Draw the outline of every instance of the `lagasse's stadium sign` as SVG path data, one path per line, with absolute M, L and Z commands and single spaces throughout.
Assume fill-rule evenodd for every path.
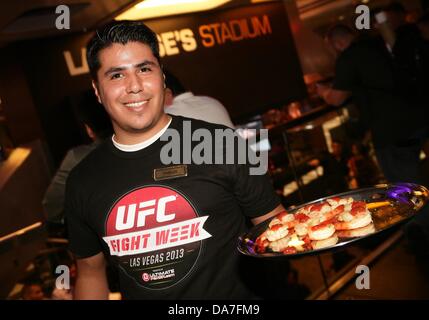
M 172 56 L 187 52 L 196 51 L 199 47 L 210 48 L 232 42 L 244 41 L 248 39 L 252 39 L 265 36 L 272 33 L 270 18 L 266 15 L 261 16 L 254 16 L 247 18 L 239 19 L 235 19 L 200 25 L 194 30 L 190 28 L 185 28 L 159 33 L 158 37 L 160 48 L 160 57 Z M 89 68 L 86 59 L 86 48 L 81 48 L 81 66 L 73 60 L 72 53 L 68 50 L 63 51 L 63 55 L 70 75 L 73 76 L 89 73 Z
M 228 42 L 236 42 L 263 36 L 272 33 L 269 17 L 266 14 L 260 17 L 255 16 L 245 19 L 235 20 L 231 20 L 224 22 L 218 22 L 199 26 L 197 34 L 199 35 L 202 46 L 208 48 L 218 45 L 222 45 Z M 158 37 L 160 45 L 160 53 L 161 57 L 175 55 L 181 53 L 181 49 L 187 52 L 193 51 L 198 49 L 198 43 L 196 39 L 195 33 L 192 29 L 187 28 L 183 29 L 161 33 Z

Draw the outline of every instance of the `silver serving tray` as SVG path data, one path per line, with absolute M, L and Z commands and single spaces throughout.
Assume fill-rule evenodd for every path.
M 384 184 L 369 188 L 360 189 L 323 198 L 303 204 L 299 206 L 287 209 L 288 213 L 294 213 L 305 206 L 322 202 L 334 197 L 351 197 L 355 200 L 360 201 L 365 201 L 372 215 L 374 227 L 370 234 L 362 236 L 355 236 L 351 233 L 337 232 L 339 239 L 338 243 L 333 246 L 315 250 L 308 250 L 292 254 L 288 254 L 272 252 L 259 253 L 255 251 L 255 239 L 267 229 L 270 222 L 274 217 L 263 222 L 255 226 L 248 232 L 244 234 L 239 238 L 238 249 L 242 254 L 255 257 L 265 258 L 280 257 L 289 258 L 331 251 L 374 236 L 382 232 L 406 221 L 416 216 L 424 206 L 429 198 L 429 192 L 426 187 L 414 184 L 404 183 L 397 184 Z

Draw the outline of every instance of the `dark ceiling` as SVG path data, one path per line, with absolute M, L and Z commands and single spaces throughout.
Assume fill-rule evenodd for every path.
M 93 28 L 112 19 L 117 15 L 141 1 L 142 0 L 0 0 L 0 47 L 14 41 L 52 36 L 69 32 L 78 32 Z M 354 6 L 363 0 L 276 0 L 280 1 L 296 1 L 298 9 L 302 20 L 306 22 L 311 28 L 316 29 L 322 25 L 333 22 L 344 13 L 354 15 Z M 71 18 L 70 25 L 70 30 L 56 30 L 55 21 L 59 15 L 55 11 L 58 5 L 67 5 L 70 9 Z M 232 0 L 222 7 L 232 7 L 249 4 L 252 0 Z M 370 0 L 371 6 L 385 4 L 391 0 Z M 420 0 L 401 1 L 412 7 L 417 6 Z
M 59 15 L 55 12 L 57 7 L 61 5 L 67 5 L 70 10 L 70 29 L 66 32 L 78 32 L 92 29 L 99 25 L 112 19 L 120 13 L 140 2 L 142 0 L 0 0 L 0 47 L 12 42 L 26 39 L 39 38 L 58 35 L 59 34 L 63 35 L 65 31 L 56 29 L 55 22 Z M 221 7 L 232 7 L 250 3 L 251 0 L 233 0 Z
M 67 5 L 70 10 L 70 29 L 66 32 L 75 32 L 90 29 L 97 25 L 113 18 L 115 15 L 139 2 L 138 0 L 110 0 L 106 1 L 102 0 L 8 0 L 0 2 L 0 45 L 19 40 L 43 37 L 52 36 L 60 32 L 56 27 L 55 22 L 59 15 L 55 12 L 58 5 Z M 65 29 L 60 31 L 64 33 Z

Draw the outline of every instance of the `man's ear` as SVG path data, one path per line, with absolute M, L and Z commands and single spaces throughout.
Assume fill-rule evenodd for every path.
M 99 103 L 102 104 L 102 102 L 99 94 L 97 85 L 95 81 L 93 79 L 92 81 L 92 86 L 94 90 L 94 92 L 96 96 Z

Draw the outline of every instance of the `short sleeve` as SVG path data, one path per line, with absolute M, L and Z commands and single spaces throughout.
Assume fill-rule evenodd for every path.
M 253 218 L 265 215 L 276 208 L 281 202 L 274 189 L 267 173 L 260 175 L 252 175 L 250 170 L 253 166 L 248 163 L 244 164 L 239 164 L 231 165 L 230 168 L 232 171 L 231 175 L 233 179 L 234 187 L 234 195 L 243 211 L 246 216 Z M 254 151 L 248 150 L 249 153 Z
M 72 253 L 76 255 L 77 258 L 84 258 L 92 256 L 102 251 L 102 249 L 98 235 L 90 225 L 85 214 L 85 200 L 78 191 L 78 186 L 72 174 L 67 178 L 65 197 L 65 216 L 69 242 L 69 248 Z

